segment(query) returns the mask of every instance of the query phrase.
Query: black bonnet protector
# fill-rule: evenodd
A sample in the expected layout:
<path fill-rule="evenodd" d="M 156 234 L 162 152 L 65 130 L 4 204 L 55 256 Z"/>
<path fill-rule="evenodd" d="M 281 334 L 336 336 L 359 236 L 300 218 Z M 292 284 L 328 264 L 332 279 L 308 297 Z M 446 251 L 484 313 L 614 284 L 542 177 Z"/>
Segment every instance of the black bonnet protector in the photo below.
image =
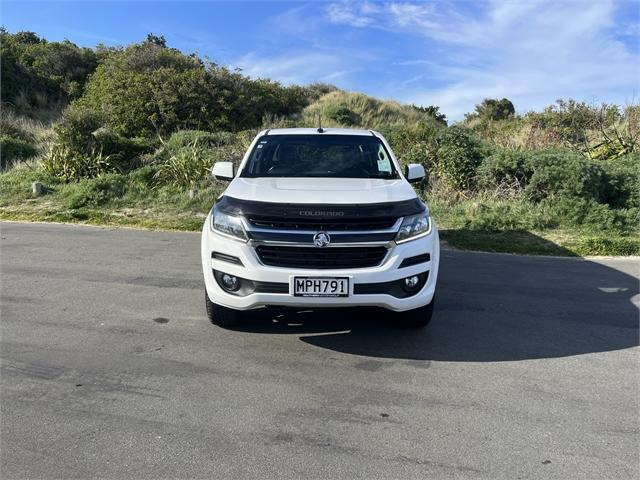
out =
<path fill-rule="evenodd" d="M 223 196 L 216 204 L 219 209 L 227 214 L 242 215 L 246 217 L 273 217 L 285 220 L 296 220 L 307 221 L 312 220 L 341 221 L 355 220 L 353 221 L 381 218 L 402 217 L 422 213 L 425 209 L 424 204 L 417 198 L 402 201 L 367 204 L 306 204 L 276 203 L 242 200 L 227 196 Z"/>
<path fill-rule="evenodd" d="M 387 242 L 395 239 L 396 233 L 393 227 L 399 217 L 417 214 L 425 210 L 424 204 L 417 198 L 405 201 L 373 204 L 307 204 L 273 203 L 242 200 L 225 196 L 215 205 L 225 213 L 244 216 L 252 227 L 247 233 L 252 240 L 261 241 L 290 242 L 298 244 L 314 244 L 314 233 L 323 230 L 331 233 L 331 244 L 341 244 L 367 242 Z"/>

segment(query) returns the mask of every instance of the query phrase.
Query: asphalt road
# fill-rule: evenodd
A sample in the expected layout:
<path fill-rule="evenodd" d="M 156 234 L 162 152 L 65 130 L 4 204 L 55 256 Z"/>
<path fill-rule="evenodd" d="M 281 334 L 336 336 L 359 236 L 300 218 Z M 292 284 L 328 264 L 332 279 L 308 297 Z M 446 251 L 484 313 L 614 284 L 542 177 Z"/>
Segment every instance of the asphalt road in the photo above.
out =
<path fill-rule="evenodd" d="M 208 323 L 204 313 L 198 234 L 166 233 L 71 226 L 1 223 L 1 478 L 505 478 L 610 479 L 639 478 L 638 261 L 626 259 L 594 261 L 443 251 L 437 307 L 432 324 L 424 331 L 397 329 L 384 311 L 354 310 L 293 313 L 278 317 L 264 313 L 253 315 L 243 329 L 225 330 Z"/>

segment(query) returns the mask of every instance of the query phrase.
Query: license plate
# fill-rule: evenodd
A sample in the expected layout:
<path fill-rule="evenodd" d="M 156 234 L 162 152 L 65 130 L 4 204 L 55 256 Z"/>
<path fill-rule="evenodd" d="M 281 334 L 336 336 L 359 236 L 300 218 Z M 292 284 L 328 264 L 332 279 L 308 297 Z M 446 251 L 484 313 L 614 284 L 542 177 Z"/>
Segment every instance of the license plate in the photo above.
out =
<path fill-rule="evenodd" d="M 349 296 L 349 278 L 345 277 L 294 277 L 293 282 L 293 295 L 307 297 L 345 297 Z"/>

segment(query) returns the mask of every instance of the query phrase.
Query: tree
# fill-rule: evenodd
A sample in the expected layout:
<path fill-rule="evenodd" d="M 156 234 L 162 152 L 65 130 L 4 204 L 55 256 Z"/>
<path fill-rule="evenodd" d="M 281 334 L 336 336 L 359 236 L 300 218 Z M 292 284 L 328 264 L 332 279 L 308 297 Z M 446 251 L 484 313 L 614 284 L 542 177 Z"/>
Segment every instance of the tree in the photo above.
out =
<path fill-rule="evenodd" d="M 166 48 L 166 40 L 164 36 L 159 36 L 152 34 L 154 33 L 148 33 L 145 42 L 159 47 Z"/>
<path fill-rule="evenodd" d="M 448 123 L 445 114 L 439 111 L 440 106 L 433 106 L 433 105 L 425 107 L 421 106 L 412 105 L 413 108 L 420 112 L 425 114 L 427 118 L 435 120 L 436 124 L 446 127 Z"/>
<path fill-rule="evenodd" d="M 496 121 L 507 120 L 505 119 L 513 118 L 515 114 L 515 108 L 512 102 L 508 98 L 496 99 L 485 98 L 483 102 L 475 106 L 475 113 L 466 115 L 467 118 L 477 118 Z"/>
<path fill-rule="evenodd" d="M 34 32 L 20 32 L 12 34 L 0 28 L 0 42 L 2 94 L 2 100 L 12 105 L 17 110 L 28 114 L 30 110 L 56 107 L 81 94 L 89 74 L 96 68 L 97 58 L 93 50 L 79 47 L 68 40 L 61 42 L 49 42 L 39 37 Z"/>
<path fill-rule="evenodd" d="M 26 45 L 29 44 L 34 44 L 43 43 L 46 41 L 39 37 L 36 33 L 29 31 L 21 31 L 14 34 L 14 38 L 16 42 L 21 43 Z"/>
<path fill-rule="evenodd" d="M 266 79 L 254 80 L 211 62 L 202 61 L 196 55 L 186 55 L 176 49 L 167 47 L 163 39 L 150 34 L 145 41 L 117 50 L 112 50 L 101 57 L 101 62 L 88 83 L 83 96 L 76 105 L 102 113 L 108 126 L 120 134 L 130 136 L 166 135 L 180 129 L 223 130 L 236 131 L 259 126 L 265 114 L 288 115 L 300 111 L 307 103 L 306 91 L 302 88 L 294 86 L 286 88 L 277 82 Z"/>

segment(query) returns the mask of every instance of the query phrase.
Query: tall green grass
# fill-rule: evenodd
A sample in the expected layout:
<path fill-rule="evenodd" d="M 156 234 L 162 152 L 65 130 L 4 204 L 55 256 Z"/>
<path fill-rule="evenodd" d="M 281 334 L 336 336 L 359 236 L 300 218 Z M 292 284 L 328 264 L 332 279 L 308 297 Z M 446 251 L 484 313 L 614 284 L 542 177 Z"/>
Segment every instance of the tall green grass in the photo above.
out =
<path fill-rule="evenodd" d="M 359 93 L 340 91 L 333 91 L 321 97 L 315 102 L 306 107 L 303 111 L 303 118 L 305 123 L 310 126 L 316 126 L 318 122 L 318 116 L 321 115 L 323 125 L 337 127 L 344 127 L 345 123 L 336 120 L 331 116 L 336 116 L 339 108 L 344 112 L 348 111 L 353 112 L 354 121 L 348 126 L 356 126 L 377 129 L 387 126 L 415 124 L 424 118 L 423 114 L 410 106 L 401 104 L 395 101 L 381 100 Z"/>

